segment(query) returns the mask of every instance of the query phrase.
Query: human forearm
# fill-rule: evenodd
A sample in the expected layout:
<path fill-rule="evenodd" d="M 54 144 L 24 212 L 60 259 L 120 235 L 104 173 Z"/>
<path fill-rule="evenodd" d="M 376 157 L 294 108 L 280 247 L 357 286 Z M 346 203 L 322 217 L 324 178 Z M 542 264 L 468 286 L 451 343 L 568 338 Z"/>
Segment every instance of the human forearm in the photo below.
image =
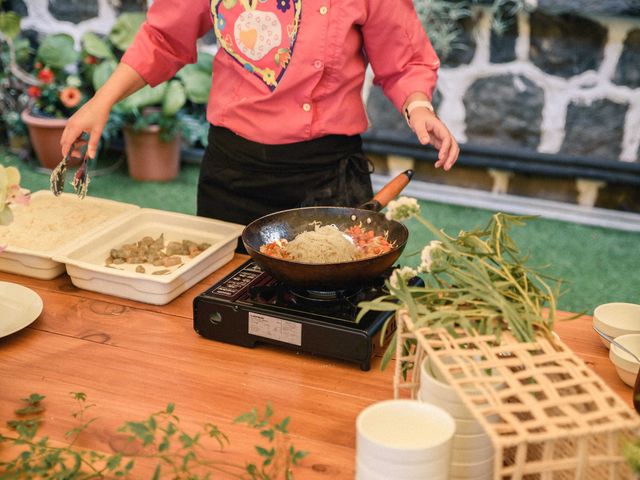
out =
<path fill-rule="evenodd" d="M 66 156 L 74 143 L 85 131 L 89 136 L 87 154 L 93 158 L 96 154 L 98 144 L 112 108 L 115 104 L 145 86 L 146 82 L 133 68 L 121 62 L 105 83 L 86 104 L 81 107 L 69 120 L 61 138 L 61 154 Z"/>
<path fill-rule="evenodd" d="M 119 63 L 114 71 L 102 87 L 100 87 L 93 97 L 92 101 L 110 110 L 116 103 L 144 87 L 146 83 L 139 73 L 130 66 L 124 63 Z"/>

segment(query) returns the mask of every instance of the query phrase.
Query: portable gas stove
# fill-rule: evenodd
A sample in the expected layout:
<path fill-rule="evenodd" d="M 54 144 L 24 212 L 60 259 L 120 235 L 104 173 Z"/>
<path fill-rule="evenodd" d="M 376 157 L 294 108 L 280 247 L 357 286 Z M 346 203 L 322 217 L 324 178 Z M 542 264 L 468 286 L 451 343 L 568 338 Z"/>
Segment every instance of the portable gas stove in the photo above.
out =
<path fill-rule="evenodd" d="M 295 290 L 279 282 L 262 270 L 252 260 L 248 260 L 233 272 L 194 299 L 194 330 L 205 338 L 253 348 L 258 343 L 268 343 L 301 351 L 356 363 L 365 371 L 370 369 L 371 359 L 380 343 L 380 337 L 383 325 L 393 316 L 393 312 L 367 312 L 359 322 L 355 321 L 359 311 L 358 303 L 376 298 L 387 293 L 384 282 L 390 273 L 377 279 L 371 283 L 352 290 L 324 291 Z M 391 322 L 385 332 L 386 342 L 395 330 L 395 323 Z M 409 283 L 415 285 L 423 283 L 417 276 Z"/>

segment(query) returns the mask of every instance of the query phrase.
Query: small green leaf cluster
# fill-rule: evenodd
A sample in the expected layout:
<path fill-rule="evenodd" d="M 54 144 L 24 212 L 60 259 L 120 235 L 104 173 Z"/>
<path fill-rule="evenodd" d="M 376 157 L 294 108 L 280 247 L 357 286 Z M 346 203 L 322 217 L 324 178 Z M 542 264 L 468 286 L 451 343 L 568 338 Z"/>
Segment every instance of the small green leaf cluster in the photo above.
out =
<path fill-rule="evenodd" d="M 76 442 L 98 418 L 86 418 L 88 410 L 96 405 L 87 403 L 86 394 L 72 391 L 71 395 L 80 408 L 71 415 L 81 423 L 66 433 L 67 443 L 61 446 L 46 436 L 38 438 L 37 434 L 43 422 L 45 396 L 35 393 L 22 400 L 25 406 L 15 411 L 16 417 L 6 423 L 14 434 L 0 435 L 0 446 L 12 447 L 11 452 L 18 451 L 14 458 L 7 460 L 0 459 L 0 480 L 39 479 L 81 480 L 115 478 L 142 478 L 136 469 L 142 459 L 148 467 L 150 461 L 153 471 L 150 478 L 157 480 L 163 478 L 186 480 L 206 480 L 214 478 L 247 478 L 255 480 L 293 479 L 293 469 L 307 453 L 295 449 L 287 440 L 289 417 L 276 423 L 270 404 L 261 415 L 256 408 L 234 420 L 259 430 L 261 436 L 268 440 L 268 446 L 256 445 L 255 449 L 263 461 L 259 464 L 251 462 L 241 465 L 222 460 L 211 460 L 207 441 L 214 441 L 221 453 L 230 439 L 212 423 L 204 423 L 198 432 L 190 433 L 182 428 L 173 403 L 141 421 L 126 421 L 117 431 L 125 437 L 125 449 L 109 454 L 77 447 Z"/>
<path fill-rule="evenodd" d="M 234 422 L 240 424 L 244 423 L 255 429 L 259 430 L 261 436 L 265 437 L 269 442 L 268 447 L 256 446 L 256 450 L 263 459 L 261 466 L 251 462 L 246 465 L 246 470 L 252 480 L 266 480 L 270 478 L 284 478 L 288 480 L 293 478 L 292 467 L 297 465 L 308 453 L 298 450 L 291 444 L 283 444 L 282 439 L 288 435 L 287 428 L 291 417 L 286 417 L 278 423 L 273 421 L 273 411 L 271 405 L 267 404 L 265 411 L 261 414 L 255 408 L 248 412 L 237 417 Z"/>

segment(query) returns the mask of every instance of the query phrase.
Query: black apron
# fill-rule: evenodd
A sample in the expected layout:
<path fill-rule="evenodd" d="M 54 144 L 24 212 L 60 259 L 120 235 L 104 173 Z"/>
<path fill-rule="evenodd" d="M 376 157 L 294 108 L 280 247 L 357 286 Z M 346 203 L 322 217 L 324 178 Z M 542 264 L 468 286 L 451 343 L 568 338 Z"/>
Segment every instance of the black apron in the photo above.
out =
<path fill-rule="evenodd" d="M 373 195 L 370 175 L 372 171 L 371 164 L 362 152 L 362 142 L 360 136 L 331 135 L 307 141 L 280 145 L 267 145 L 249 141 L 222 127 L 210 126 L 209 143 L 204 155 L 201 167 L 197 195 L 197 215 L 246 225 L 257 218 L 281 210 L 309 206 L 336 206 L 357 207 L 371 199 Z"/>

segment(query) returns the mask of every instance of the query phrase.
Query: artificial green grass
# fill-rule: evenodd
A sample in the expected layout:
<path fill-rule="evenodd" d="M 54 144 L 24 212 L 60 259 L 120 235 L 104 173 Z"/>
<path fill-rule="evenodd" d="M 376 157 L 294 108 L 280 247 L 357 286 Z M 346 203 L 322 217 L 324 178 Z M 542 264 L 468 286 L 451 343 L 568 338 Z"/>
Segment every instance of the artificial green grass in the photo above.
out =
<path fill-rule="evenodd" d="M 623 302 L 640 303 L 640 233 L 625 232 L 538 218 L 528 222 L 526 227 L 514 229 L 513 236 L 523 252 L 530 252 L 530 265 L 538 267 L 547 275 L 563 280 L 562 293 L 558 302 L 560 310 L 591 313 L 597 305 L 610 302 Z M 183 164 L 179 177 L 173 181 L 167 183 L 135 181 L 128 176 L 125 164 L 115 172 L 104 176 L 93 177 L 89 190 L 90 195 L 134 204 L 145 207 L 191 214 L 195 213 L 195 196 L 198 173 L 198 166 Z M 432 202 L 420 202 L 423 214 L 435 225 L 451 235 L 485 225 L 493 212 L 479 209 L 441 204 Z M 410 231 L 410 238 L 400 263 L 415 267 L 420 261 L 420 251 L 433 237 L 413 219 L 406 223 Z M 49 188 L 49 177 L 35 171 L 15 157 L 0 151 L 0 164 L 19 166 L 22 176 L 22 185 L 33 191 Z"/>

